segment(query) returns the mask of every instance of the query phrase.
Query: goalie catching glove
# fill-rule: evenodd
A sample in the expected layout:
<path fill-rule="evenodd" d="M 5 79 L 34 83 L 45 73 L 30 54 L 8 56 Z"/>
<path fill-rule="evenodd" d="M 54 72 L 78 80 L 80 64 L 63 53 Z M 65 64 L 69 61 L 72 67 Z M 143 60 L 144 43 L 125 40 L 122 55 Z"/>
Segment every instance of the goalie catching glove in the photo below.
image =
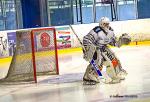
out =
<path fill-rule="evenodd" d="M 131 41 L 131 37 L 126 33 L 122 34 L 119 38 L 119 42 L 122 44 L 120 45 L 128 45 Z"/>

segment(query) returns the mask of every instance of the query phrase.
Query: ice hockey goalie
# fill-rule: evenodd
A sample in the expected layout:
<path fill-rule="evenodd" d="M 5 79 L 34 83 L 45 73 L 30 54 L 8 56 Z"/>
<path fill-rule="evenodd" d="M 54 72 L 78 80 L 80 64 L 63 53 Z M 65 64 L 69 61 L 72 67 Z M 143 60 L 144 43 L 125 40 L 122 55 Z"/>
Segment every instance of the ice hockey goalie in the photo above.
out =
<path fill-rule="evenodd" d="M 109 45 L 120 47 L 125 44 L 129 44 L 131 41 L 131 39 L 129 35 L 127 34 L 126 33 L 121 35 L 118 40 L 116 38 L 113 30 L 110 26 L 109 24 L 110 22 L 108 18 L 107 17 L 103 17 L 100 19 L 99 26 L 94 27 L 88 34 L 83 37 L 83 41 L 84 51 L 83 49 L 84 56 L 83 56 L 85 60 L 90 62 L 93 58 L 95 61 L 95 62 L 100 69 L 100 70 L 104 67 L 102 66 L 106 66 L 106 70 L 108 77 L 109 75 L 109 80 L 105 80 L 105 83 L 118 83 L 122 80 L 125 79 L 125 75 L 128 73 L 123 69 L 119 60 L 114 53 L 108 46 Z M 95 84 L 100 82 L 100 79 L 96 72 L 91 64 L 89 64 L 86 69 L 85 73 L 83 77 L 83 82 L 86 84 Z"/>

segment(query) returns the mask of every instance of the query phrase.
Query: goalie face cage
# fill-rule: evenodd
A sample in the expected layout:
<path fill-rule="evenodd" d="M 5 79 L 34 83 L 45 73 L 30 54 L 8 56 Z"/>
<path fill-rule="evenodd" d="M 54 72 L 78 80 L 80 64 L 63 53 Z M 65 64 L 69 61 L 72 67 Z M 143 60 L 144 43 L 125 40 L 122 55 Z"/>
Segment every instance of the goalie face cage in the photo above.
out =
<path fill-rule="evenodd" d="M 56 36 L 55 29 L 53 28 L 40 28 L 42 29 L 26 30 L 16 31 L 16 48 L 10 65 L 7 76 L 3 79 L 0 80 L 0 82 L 8 83 L 15 82 L 37 82 L 37 75 L 55 74 L 59 74 L 58 65 L 57 47 L 56 40 Z"/>

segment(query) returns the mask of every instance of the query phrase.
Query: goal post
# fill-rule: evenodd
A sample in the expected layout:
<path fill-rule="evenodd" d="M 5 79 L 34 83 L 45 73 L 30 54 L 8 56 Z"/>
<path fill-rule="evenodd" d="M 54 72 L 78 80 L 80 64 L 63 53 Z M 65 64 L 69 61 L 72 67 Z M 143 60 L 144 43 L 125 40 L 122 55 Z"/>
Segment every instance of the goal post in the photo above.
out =
<path fill-rule="evenodd" d="M 16 31 L 16 46 L 15 50 L 7 75 L 4 79 L 1 79 L 0 82 L 5 82 L 9 83 L 14 82 L 37 82 L 37 76 L 40 75 L 50 75 L 59 74 L 58 62 L 57 47 L 56 35 L 55 28 L 36 28 L 38 29 L 22 30 Z"/>
<path fill-rule="evenodd" d="M 33 61 L 34 75 L 34 79 L 36 83 L 37 81 L 36 77 L 38 73 L 38 75 L 45 74 L 59 74 L 58 61 L 57 47 L 56 34 L 55 28 L 42 28 L 40 29 L 35 29 L 31 31 L 31 39 L 35 39 L 33 40 L 32 41 L 32 55 Z M 42 71 L 44 70 L 45 72 Z"/>

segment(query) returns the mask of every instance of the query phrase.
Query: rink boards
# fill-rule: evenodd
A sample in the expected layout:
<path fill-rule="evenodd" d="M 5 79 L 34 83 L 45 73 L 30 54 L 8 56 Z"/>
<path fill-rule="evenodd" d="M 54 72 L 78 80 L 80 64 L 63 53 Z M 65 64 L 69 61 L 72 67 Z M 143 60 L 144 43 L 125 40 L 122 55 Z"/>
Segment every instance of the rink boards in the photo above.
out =
<path fill-rule="evenodd" d="M 82 52 L 82 48 L 80 47 L 76 47 L 78 48 L 72 48 L 62 49 L 58 50 L 58 56 L 61 55 L 70 53 L 77 52 L 77 51 Z M 5 58 L 1 58 L 0 61 L 0 69 L 8 68 L 11 62 L 12 58 L 13 57 L 9 57 Z M 49 55 L 50 57 L 50 55 L 53 56 L 53 52 L 48 51 L 45 51 L 41 52 L 36 52 L 36 55 L 39 59 L 44 60 L 44 57 Z M 131 42 L 130 45 L 123 45 L 126 46 L 149 46 L 150 45 L 150 41 L 144 41 L 140 42 Z M 27 54 L 23 56 L 28 56 L 32 54 Z M 24 58 L 26 57 L 21 57 Z M 46 62 L 46 59 L 45 60 Z"/>
<path fill-rule="evenodd" d="M 82 49 L 81 47 L 77 47 L 75 48 L 60 49 L 58 51 L 58 55 L 61 54 L 65 54 L 68 53 L 66 54 L 71 53 L 78 51 L 80 51 L 81 53 Z M 140 42 L 132 42 L 128 45 L 122 45 L 125 46 L 137 46 L 135 45 L 144 46 L 149 46 L 150 45 L 150 41 L 142 41 Z M 50 51 L 44 51 L 42 52 L 36 52 L 36 54 L 37 56 L 42 58 L 42 56 L 53 55 L 54 53 Z M 13 57 L 8 57 L 4 58 L 0 58 L 0 68 L 2 68 L 1 65 L 4 65 L 6 63 L 11 62 L 12 58 Z M 27 55 L 23 55 L 26 56 L 31 55 L 29 54 L 25 54 Z M 112 47 L 111 45 L 110 47 Z"/>

